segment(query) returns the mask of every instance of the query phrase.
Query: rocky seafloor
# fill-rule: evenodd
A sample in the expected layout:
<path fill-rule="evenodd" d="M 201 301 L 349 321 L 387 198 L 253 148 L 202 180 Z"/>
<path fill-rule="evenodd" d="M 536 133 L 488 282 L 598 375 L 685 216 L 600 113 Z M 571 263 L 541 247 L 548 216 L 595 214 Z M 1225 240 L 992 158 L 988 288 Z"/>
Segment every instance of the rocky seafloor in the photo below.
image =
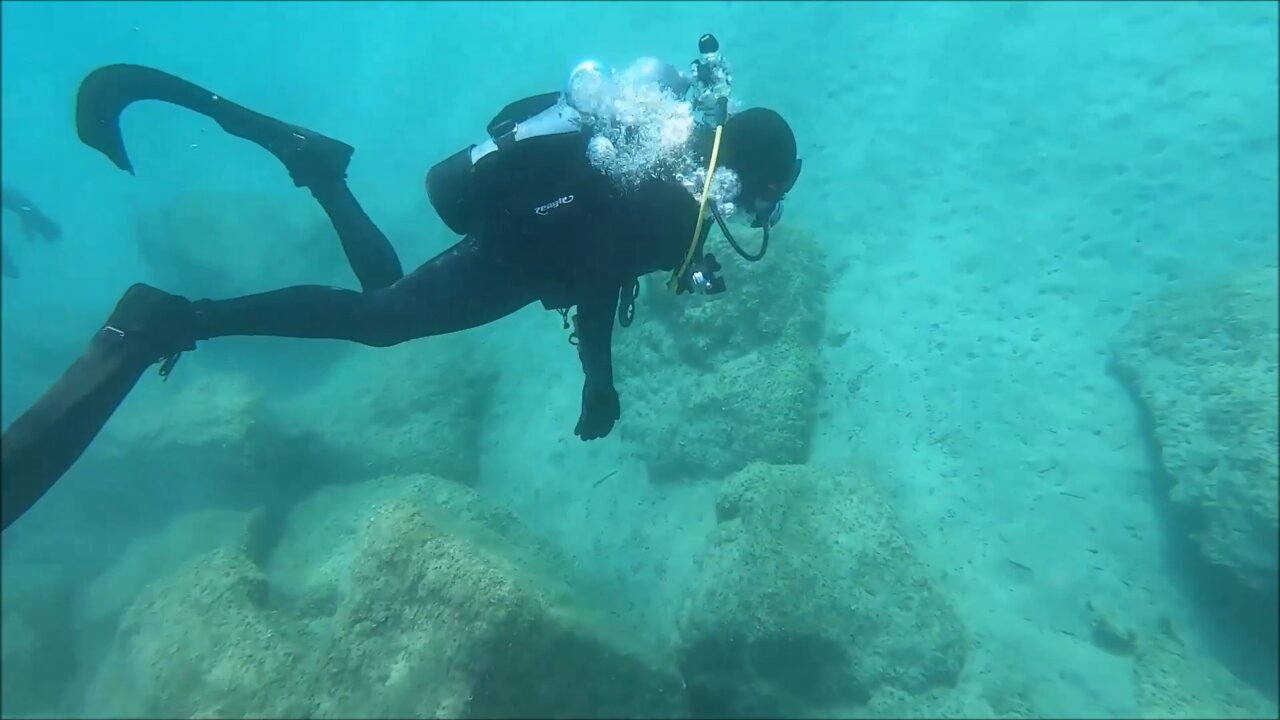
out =
<path fill-rule="evenodd" d="M 672 302 L 648 285 L 634 327 L 618 331 L 618 375 L 626 408 L 618 445 L 639 459 L 653 484 L 710 484 L 707 529 L 668 622 L 636 623 L 635 599 L 620 596 L 546 536 L 487 493 L 481 448 L 495 406 L 494 379 L 507 370 L 466 334 L 383 350 L 355 349 L 331 358 L 326 382 L 307 392 L 277 398 L 253 373 L 190 360 L 169 384 L 143 383 L 76 470 L 80 504 L 90 507 L 86 532 L 131 520 L 136 530 L 88 572 L 70 570 L 38 548 L 42 534 L 65 532 L 50 521 L 4 551 L 4 716 L 185 717 L 1037 717 L 1051 715 L 1033 674 L 996 674 L 972 661 L 982 649 L 955 596 L 893 504 L 891 483 L 869 463 L 835 467 L 809 462 L 809 442 L 825 371 L 819 349 L 825 323 L 825 257 L 804 231 L 789 230 L 774 239 L 790 251 L 758 266 L 726 261 L 728 276 L 742 287 L 734 303 Z M 1114 368 L 1149 418 L 1149 442 L 1188 553 L 1222 572 L 1237 594 L 1275 603 L 1276 275 L 1272 268 L 1198 285 L 1178 285 L 1138 306 L 1114 346 Z M 1086 605 L 1092 632 L 1082 643 L 1115 659 L 1145 716 L 1274 717 L 1276 705 L 1209 657 L 1174 626 L 1133 621 L 1099 603 Z"/>

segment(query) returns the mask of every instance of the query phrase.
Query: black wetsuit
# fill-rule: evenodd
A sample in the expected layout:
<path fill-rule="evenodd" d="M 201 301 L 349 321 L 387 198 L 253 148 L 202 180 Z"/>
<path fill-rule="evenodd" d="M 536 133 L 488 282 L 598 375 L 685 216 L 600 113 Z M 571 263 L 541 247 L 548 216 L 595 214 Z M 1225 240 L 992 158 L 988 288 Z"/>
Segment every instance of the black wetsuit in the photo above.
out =
<path fill-rule="evenodd" d="M 188 301 L 139 284 L 131 287 L 83 354 L 41 399 L 4 431 L 1 475 L 3 528 L 25 513 L 75 462 L 148 367 L 166 357 L 162 372 L 197 340 L 238 335 L 341 339 L 378 347 L 468 329 L 496 320 L 536 301 L 559 311 L 576 306 L 578 350 L 585 376 L 581 415 L 574 433 L 585 440 L 607 436 L 621 414 L 611 364 L 612 331 L 622 291 L 628 294 L 638 276 L 678 266 L 689 248 L 699 208 L 691 193 L 675 182 L 652 180 L 624 193 L 588 163 L 586 133 L 523 139 L 478 162 L 467 234 L 458 243 L 405 276 L 390 242 L 368 217 L 345 184 L 345 171 L 353 150 L 345 144 L 259 114 L 179 78 L 138 66 L 109 66 L 90 74 L 81 87 L 77 108 L 77 129 L 83 142 L 103 152 L 122 169 L 133 172 L 118 127 L 121 110 L 139 99 L 161 99 L 212 117 L 230 134 L 253 141 L 282 159 L 298 187 L 307 187 L 333 222 L 362 291 L 325 286 L 298 286 L 232 299 Z"/>
<path fill-rule="evenodd" d="M 342 180 L 310 188 L 332 221 L 363 292 L 326 286 L 298 286 L 234 299 L 197 302 L 200 338 L 241 335 L 342 339 L 373 346 L 387 346 L 418 338 L 469 329 L 500 318 L 536 301 L 551 309 L 577 308 L 577 336 L 586 382 L 612 386 L 611 333 L 621 293 L 627 292 L 636 278 L 655 271 L 674 269 L 688 248 L 697 220 L 697 203 L 686 189 L 673 182 L 650 181 L 625 194 L 588 164 L 584 136 L 581 143 L 564 144 L 561 158 L 539 154 L 540 166 L 520 166 L 521 159 L 504 159 L 504 168 L 518 167 L 517 176 L 495 180 L 503 186 L 483 189 L 487 199 L 475 231 L 407 275 L 402 274 L 400 263 L 388 240 L 364 212 Z"/>

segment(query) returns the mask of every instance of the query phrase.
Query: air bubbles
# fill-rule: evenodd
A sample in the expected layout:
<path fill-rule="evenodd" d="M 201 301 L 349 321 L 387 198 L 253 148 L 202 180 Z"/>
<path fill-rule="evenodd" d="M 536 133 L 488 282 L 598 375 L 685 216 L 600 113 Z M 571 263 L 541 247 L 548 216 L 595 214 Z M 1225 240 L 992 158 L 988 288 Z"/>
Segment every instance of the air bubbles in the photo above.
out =
<path fill-rule="evenodd" d="M 594 134 L 587 151 L 591 164 L 626 192 L 651 179 L 679 180 L 697 197 L 703 190 L 696 178 L 700 170 L 705 179 L 705 169 L 693 143 L 697 122 L 692 104 L 674 91 L 671 74 L 680 75 L 672 67 L 669 73 L 656 71 L 653 58 L 643 58 L 621 72 L 609 70 L 594 61 L 581 63 L 570 75 L 566 96 L 568 103 L 583 115 L 584 123 Z M 718 172 L 712 199 L 729 203 L 736 192 L 726 190 L 736 185 L 722 183 Z"/>
<path fill-rule="evenodd" d="M 592 165 L 597 168 L 609 165 L 615 161 L 617 153 L 613 143 L 606 137 L 599 135 L 591 137 L 588 147 L 588 153 L 589 159 Z"/>
<path fill-rule="evenodd" d="M 610 100 L 612 82 L 605 68 L 597 61 L 589 60 L 581 63 L 571 72 L 566 93 L 569 104 L 584 115 L 597 116 L 607 111 Z"/>
<path fill-rule="evenodd" d="M 715 204 L 723 217 L 733 215 L 737 210 L 736 200 L 741 190 L 740 180 L 734 171 L 726 168 L 718 168 L 714 174 L 709 191 L 709 201 Z M 676 178 L 697 200 L 701 202 L 707 171 L 705 167 L 696 167 L 692 171 L 679 174 Z"/>

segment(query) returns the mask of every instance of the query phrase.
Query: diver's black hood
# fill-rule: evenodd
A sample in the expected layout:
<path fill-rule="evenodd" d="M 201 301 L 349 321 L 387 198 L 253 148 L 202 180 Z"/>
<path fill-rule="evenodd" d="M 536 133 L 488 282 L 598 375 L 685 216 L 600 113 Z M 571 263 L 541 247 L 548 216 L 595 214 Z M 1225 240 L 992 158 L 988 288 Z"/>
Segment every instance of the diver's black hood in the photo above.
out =
<path fill-rule="evenodd" d="M 730 116 L 723 127 L 717 166 L 733 170 L 742 184 L 741 200 L 747 207 L 756 202 L 774 204 L 795 184 L 799 168 L 796 139 L 791 127 L 777 112 L 766 108 L 751 108 Z"/>

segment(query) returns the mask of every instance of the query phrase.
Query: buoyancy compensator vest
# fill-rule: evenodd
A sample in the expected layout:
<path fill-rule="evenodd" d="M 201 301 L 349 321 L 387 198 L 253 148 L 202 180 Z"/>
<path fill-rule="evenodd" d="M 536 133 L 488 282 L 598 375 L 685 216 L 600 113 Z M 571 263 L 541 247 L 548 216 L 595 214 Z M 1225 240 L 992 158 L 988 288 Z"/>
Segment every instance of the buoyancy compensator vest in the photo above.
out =
<path fill-rule="evenodd" d="M 470 145 L 433 166 L 426 174 L 425 183 L 429 200 L 440 217 L 453 232 L 463 235 L 476 231 L 478 219 L 494 213 L 530 212 L 543 215 L 574 200 L 572 187 L 579 186 L 585 173 L 590 171 L 586 150 L 589 134 L 583 127 L 580 114 L 562 100 L 562 93 L 552 92 L 525 98 L 507 105 L 488 123 L 486 140 Z"/>

